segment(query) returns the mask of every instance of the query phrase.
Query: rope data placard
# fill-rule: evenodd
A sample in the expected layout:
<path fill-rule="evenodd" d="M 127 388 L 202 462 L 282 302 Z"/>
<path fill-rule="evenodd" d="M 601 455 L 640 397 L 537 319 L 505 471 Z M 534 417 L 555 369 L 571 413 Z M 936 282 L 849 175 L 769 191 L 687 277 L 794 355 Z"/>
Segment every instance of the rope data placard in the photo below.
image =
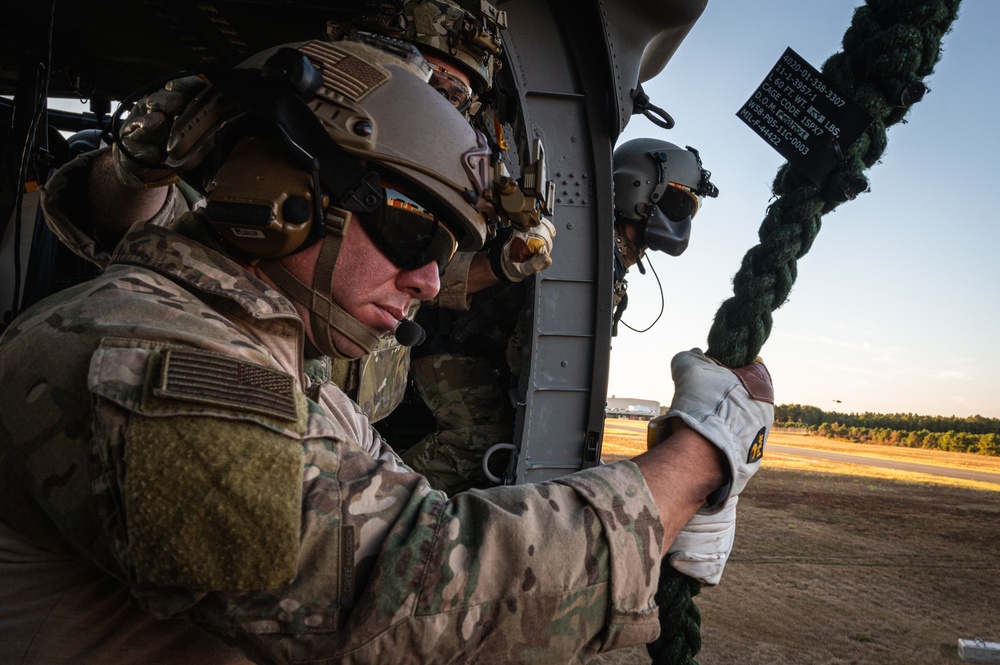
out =
<path fill-rule="evenodd" d="M 817 184 L 844 158 L 847 150 L 873 121 L 872 116 L 842 92 L 835 89 L 823 76 L 792 49 L 788 48 L 751 97 L 738 112 L 737 116 L 767 142 L 793 166 Z"/>

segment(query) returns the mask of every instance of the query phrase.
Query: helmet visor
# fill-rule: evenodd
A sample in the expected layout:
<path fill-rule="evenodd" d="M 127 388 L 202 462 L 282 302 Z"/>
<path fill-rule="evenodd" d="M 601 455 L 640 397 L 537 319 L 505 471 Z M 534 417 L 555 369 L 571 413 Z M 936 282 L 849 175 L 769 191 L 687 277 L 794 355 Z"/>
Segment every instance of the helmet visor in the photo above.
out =
<path fill-rule="evenodd" d="M 360 223 L 376 246 L 394 265 L 403 270 L 413 270 L 436 261 L 442 272 L 457 251 L 457 240 L 448 227 L 426 208 L 408 196 L 396 190 L 385 189 L 385 204 L 371 214 L 358 214 Z"/>
<path fill-rule="evenodd" d="M 656 204 L 667 218 L 675 222 L 679 222 L 689 217 L 694 218 L 700 207 L 700 197 L 689 188 L 678 183 L 668 182 L 660 199 Z"/>

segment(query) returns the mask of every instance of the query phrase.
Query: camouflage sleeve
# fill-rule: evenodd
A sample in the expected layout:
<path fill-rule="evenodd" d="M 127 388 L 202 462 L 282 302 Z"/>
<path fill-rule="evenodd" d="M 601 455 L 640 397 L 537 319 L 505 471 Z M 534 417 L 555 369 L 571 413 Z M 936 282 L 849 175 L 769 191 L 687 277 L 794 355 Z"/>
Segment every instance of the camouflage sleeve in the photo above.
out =
<path fill-rule="evenodd" d="M 347 436 L 371 456 L 388 464 L 402 464 L 401 460 L 392 448 L 386 444 L 377 430 L 372 427 L 364 409 L 335 386 L 328 384 L 321 388 L 319 398 L 330 414 L 347 434 Z"/>
<path fill-rule="evenodd" d="M 79 256 L 103 269 L 109 265 L 114 247 L 103 246 L 95 237 L 92 221 L 81 217 L 89 207 L 80 200 L 86 191 L 92 166 L 99 155 L 108 149 L 103 149 L 82 154 L 58 169 L 44 186 L 41 202 L 42 211 L 47 225 L 62 243 Z M 196 199 L 192 192 L 175 185 L 170 185 L 165 203 L 149 222 L 161 226 L 193 208 Z"/>
<path fill-rule="evenodd" d="M 569 662 L 599 651 L 651 641 L 659 632 L 653 597 L 664 536 L 652 498 L 636 466 L 626 461 L 578 473 L 555 482 L 468 492 L 451 498 L 430 489 L 424 478 L 357 445 L 337 417 L 313 401 L 298 409 L 249 414 L 223 404 L 233 396 L 225 393 L 212 404 L 171 398 L 164 373 L 173 361 L 150 349 L 118 348 L 94 357 L 89 384 L 96 399 L 94 452 L 102 470 L 93 483 L 111 552 L 138 605 L 159 618 L 185 617 L 261 662 L 329 660 L 341 663 L 382 663 L 388 653 L 401 663 L 425 663 L 453 653 L 470 662 Z"/>
<path fill-rule="evenodd" d="M 458 252 L 449 264 L 441 278 L 441 284 L 439 294 L 432 303 L 443 308 L 460 311 L 466 311 L 470 308 L 471 298 L 468 289 L 469 270 L 476 252 Z"/>

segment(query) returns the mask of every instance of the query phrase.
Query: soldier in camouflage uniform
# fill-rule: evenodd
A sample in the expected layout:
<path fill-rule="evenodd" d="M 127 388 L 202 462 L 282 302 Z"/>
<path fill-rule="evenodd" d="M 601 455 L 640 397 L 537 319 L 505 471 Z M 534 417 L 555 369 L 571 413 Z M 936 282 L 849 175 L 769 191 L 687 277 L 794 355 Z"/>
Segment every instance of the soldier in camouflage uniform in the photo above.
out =
<path fill-rule="evenodd" d="M 435 295 L 439 270 L 458 246 L 473 250 L 483 239 L 482 213 L 462 193 L 484 191 L 482 139 L 406 62 L 375 57 L 361 45 L 310 42 L 263 56 L 233 84 L 213 79 L 222 97 L 251 109 L 247 126 L 230 121 L 204 128 L 234 148 L 213 176 L 207 211 L 188 214 L 169 227 L 137 223 L 124 237 L 102 276 L 48 298 L 22 313 L 0 340 L 0 652 L 17 662 L 131 663 L 342 662 L 566 662 L 655 637 L 658 627 L 653 595 L 664 547 L 715 488 L 718 501 L 739 493 L 760 462 L 747 454 L 770 425 L 768 395 L 770 383 L 761 364 L 735 374 L 694 353 L 680 354 L 673 367 L 678 386 L 677 432 L 640 458 L 566 476 L 556 482 L 445 496 L 403 465 L 338 387 L 311 379 L 304 367 L 304 339 L 322 350 L 358 357 L 405 314 L 412 301 Z M 270 59 L 290 55 L 324 71 L 307 108 Z M 345 181 L 369 183 L 378 178 L 375 199 L 345 194 Z M 247 226 L 245 215 L 262 207 L 270 211 L 267 226 Z M 337 124 L 343 117 L 362 118 L 375 131 L 358 141 L 357 123 Z M 321 211 L 326 236 L 315 233 Z M 323 159 L 298 159 L 309 150 Z"/>
<path fill-rule="evenodd" d="M 164 225 L 195 206 L 200 197 L 176 177 L 174 172 L 139 166 L 109 149 L 88 154 L 63 167 L 47 186 L 46 223 L 67 246 L 102 270 L 106 267 L 115 244 L 136 219 Z M 447 0 L 408 0 L 399 14 L 380 6 L 345 25 L 328 23 L 325 38 L 336 41 L 363 30 L 415 42 L 435 62 L 429 83 L 469 118 L 480 110 L 478 96 L 492 88 L 494 72 L 500 68 L 500 30 L 506 26 L 504 13 L 484 2 L 476 15 Z M 405 390 L 410 358 L 409 349 L 387 334 L 367 356 L 355 360 L 321 357 L 309 363 L 309 371 L 319 378 L 333 381 L 355 400 L 373 422 L 382 420 L 398 406 Z M 196 77 L 170 81 L 163 90 L 142 99 L 124 123 L 123 140 L 133 154 L 149 165 L 164 162 L 167 130 L 203 85 Z M 448 285 L 436 301 L 441 307 L 466 309 L 471 269 L 473 283 L 493 282 L 491 269 L 486 261 L 473 261 L 474 254 L 461 252 L 441 280 Z M 538 256 L 533 263 L 519 263 L 520 270 L 541 270 Z M 104 216 L 92 220 L 92 209 L 102 209 Z M 95 230 L 95 221 L 103 227 Z"/>
<path fill-rule="evenodd" d="M 434 428 L 401 453 L 402 458 L 412 468 L 426 477 L 433 487 L 451 493 L 494 485 L 483 472 L 483 460 L 485 452 L 497 443 L 512 443 L 514 415 L 509 392 L 512 377 L 505 352 L 516 322 L 524 310 L 525 290 L 509 284 L 490 288 L 477 295 L 471 308 L 462 312 L 438 308 L 422 308 L 416 320 L 428 331 L 428 341 L 413 349 L 410 374 L 414 389 L 433 417 Z M 497 455 L 492 472 L 496 477 L 504 474 L 503 455 Z M 489 310 L 479 306 L 482 302 L 489 303 Z"/>
<path fill-rule="evenodd" d="M 690 240 L 693 219 L 700 209 L 704 197 L 718 197 L 718 188 L 710 181 L 711 173 L 704 168 L 698 151 L 689 146 L 683 149 L 672 143 L 655 138 L 640 138 L 625 142 L 616 148 L 613 155 L 613 178 L 615 198 L 615 253 L 613 334 L 617 334 L 617 325 L 628 303 L 626 274 L 636 264 L 644 272 L 641 262 L 648 250 L 658 251 L 677 257 L 685 251 Z"/>
<path fill-rule="evenodd" d="M 496 444 L 513 442 L 513 415 L 509 391 L 519 373 L 520 354 L 519 343 L 524 323 L 524 277 L 504 270 L 496 261 L 495 275 L 502 283 L 471 296 L 465 312 L 421 310 L 418 320 L 431 332 L 429 341 L 414 350 L 410 373 L 417 391 L 434 416 L 437 428 L 401 454 L 406 463 L 427 477 L 434 487 L 450 492 L 493 486 L 483 470 L 483 455 Z M 627 304 L 625 275 L 650 249 L 677 256 L 687 249 L 692 223 L 704 197 L 719 195 L 696 150 L 653 138 L 639 138 L 620 145 L 614 153 L 613 173 L 615 188 L 615 249 L 614 320 L 615 328 Z M 503 465 L 492 474 L 500 478 Z"/>
<path fill-rule="evenodd" d="M 133 215 L 124 226 L 129 227 L 136 217 L 154 225 L 170 225 L 182 214 L 195 208 L 202 196 L 182 182 L 169 182 L 160 194 L 152 193 L 153 205 L 141 205 L 139 213 L 130 212 L 121 202 L 137 194 L 140 200 L 149 198 L 151 189 L 123 187 L 116 176 L 108 178 L 100 185 L 87 186 L 89 180 L 107 171 L 113 171 L 115 161 L 111 148 L 82 154 L 58 170 L 46 185 L 46 196 L 42 204 L 46 223 L 64 245 L 95 266 L 94 275 L 108 267 L 114 247 L 120 239 L 120 233 L 96 231 L 85 210 L 95 204 L 88 202 L 90 196 L 97 198 L 98 206 Z M 323 381 L 333 381 L 359 404 L 372 421 L 381 420 L 399 404 L 405 384 L 409 361 L 408 350 L 396 342 L 392 334 L 381 337 L 372 353 L 358 359 L 319 358 L 310 364 L 310 372 Z"/>

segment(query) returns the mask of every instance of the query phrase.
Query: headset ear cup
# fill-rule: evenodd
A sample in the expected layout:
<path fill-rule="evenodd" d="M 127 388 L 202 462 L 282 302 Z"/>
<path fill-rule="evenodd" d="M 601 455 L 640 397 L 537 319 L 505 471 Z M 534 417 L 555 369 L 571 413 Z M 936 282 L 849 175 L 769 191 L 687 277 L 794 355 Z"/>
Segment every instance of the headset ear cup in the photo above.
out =
<path fill-rule="evenodd" d="M 263 258 L 277 258 L 297 251 L 314 238 L 314 194 L 312 174 L 298 165 L 280 139 L 270 136 L 252 136 L 239 141 L 210 183 L 206 201 L 206 215 L 212 225 L 225 240 L 248 256 Z M 320 201 L 319 211 L 325 207 L 325 199 Z"/>

